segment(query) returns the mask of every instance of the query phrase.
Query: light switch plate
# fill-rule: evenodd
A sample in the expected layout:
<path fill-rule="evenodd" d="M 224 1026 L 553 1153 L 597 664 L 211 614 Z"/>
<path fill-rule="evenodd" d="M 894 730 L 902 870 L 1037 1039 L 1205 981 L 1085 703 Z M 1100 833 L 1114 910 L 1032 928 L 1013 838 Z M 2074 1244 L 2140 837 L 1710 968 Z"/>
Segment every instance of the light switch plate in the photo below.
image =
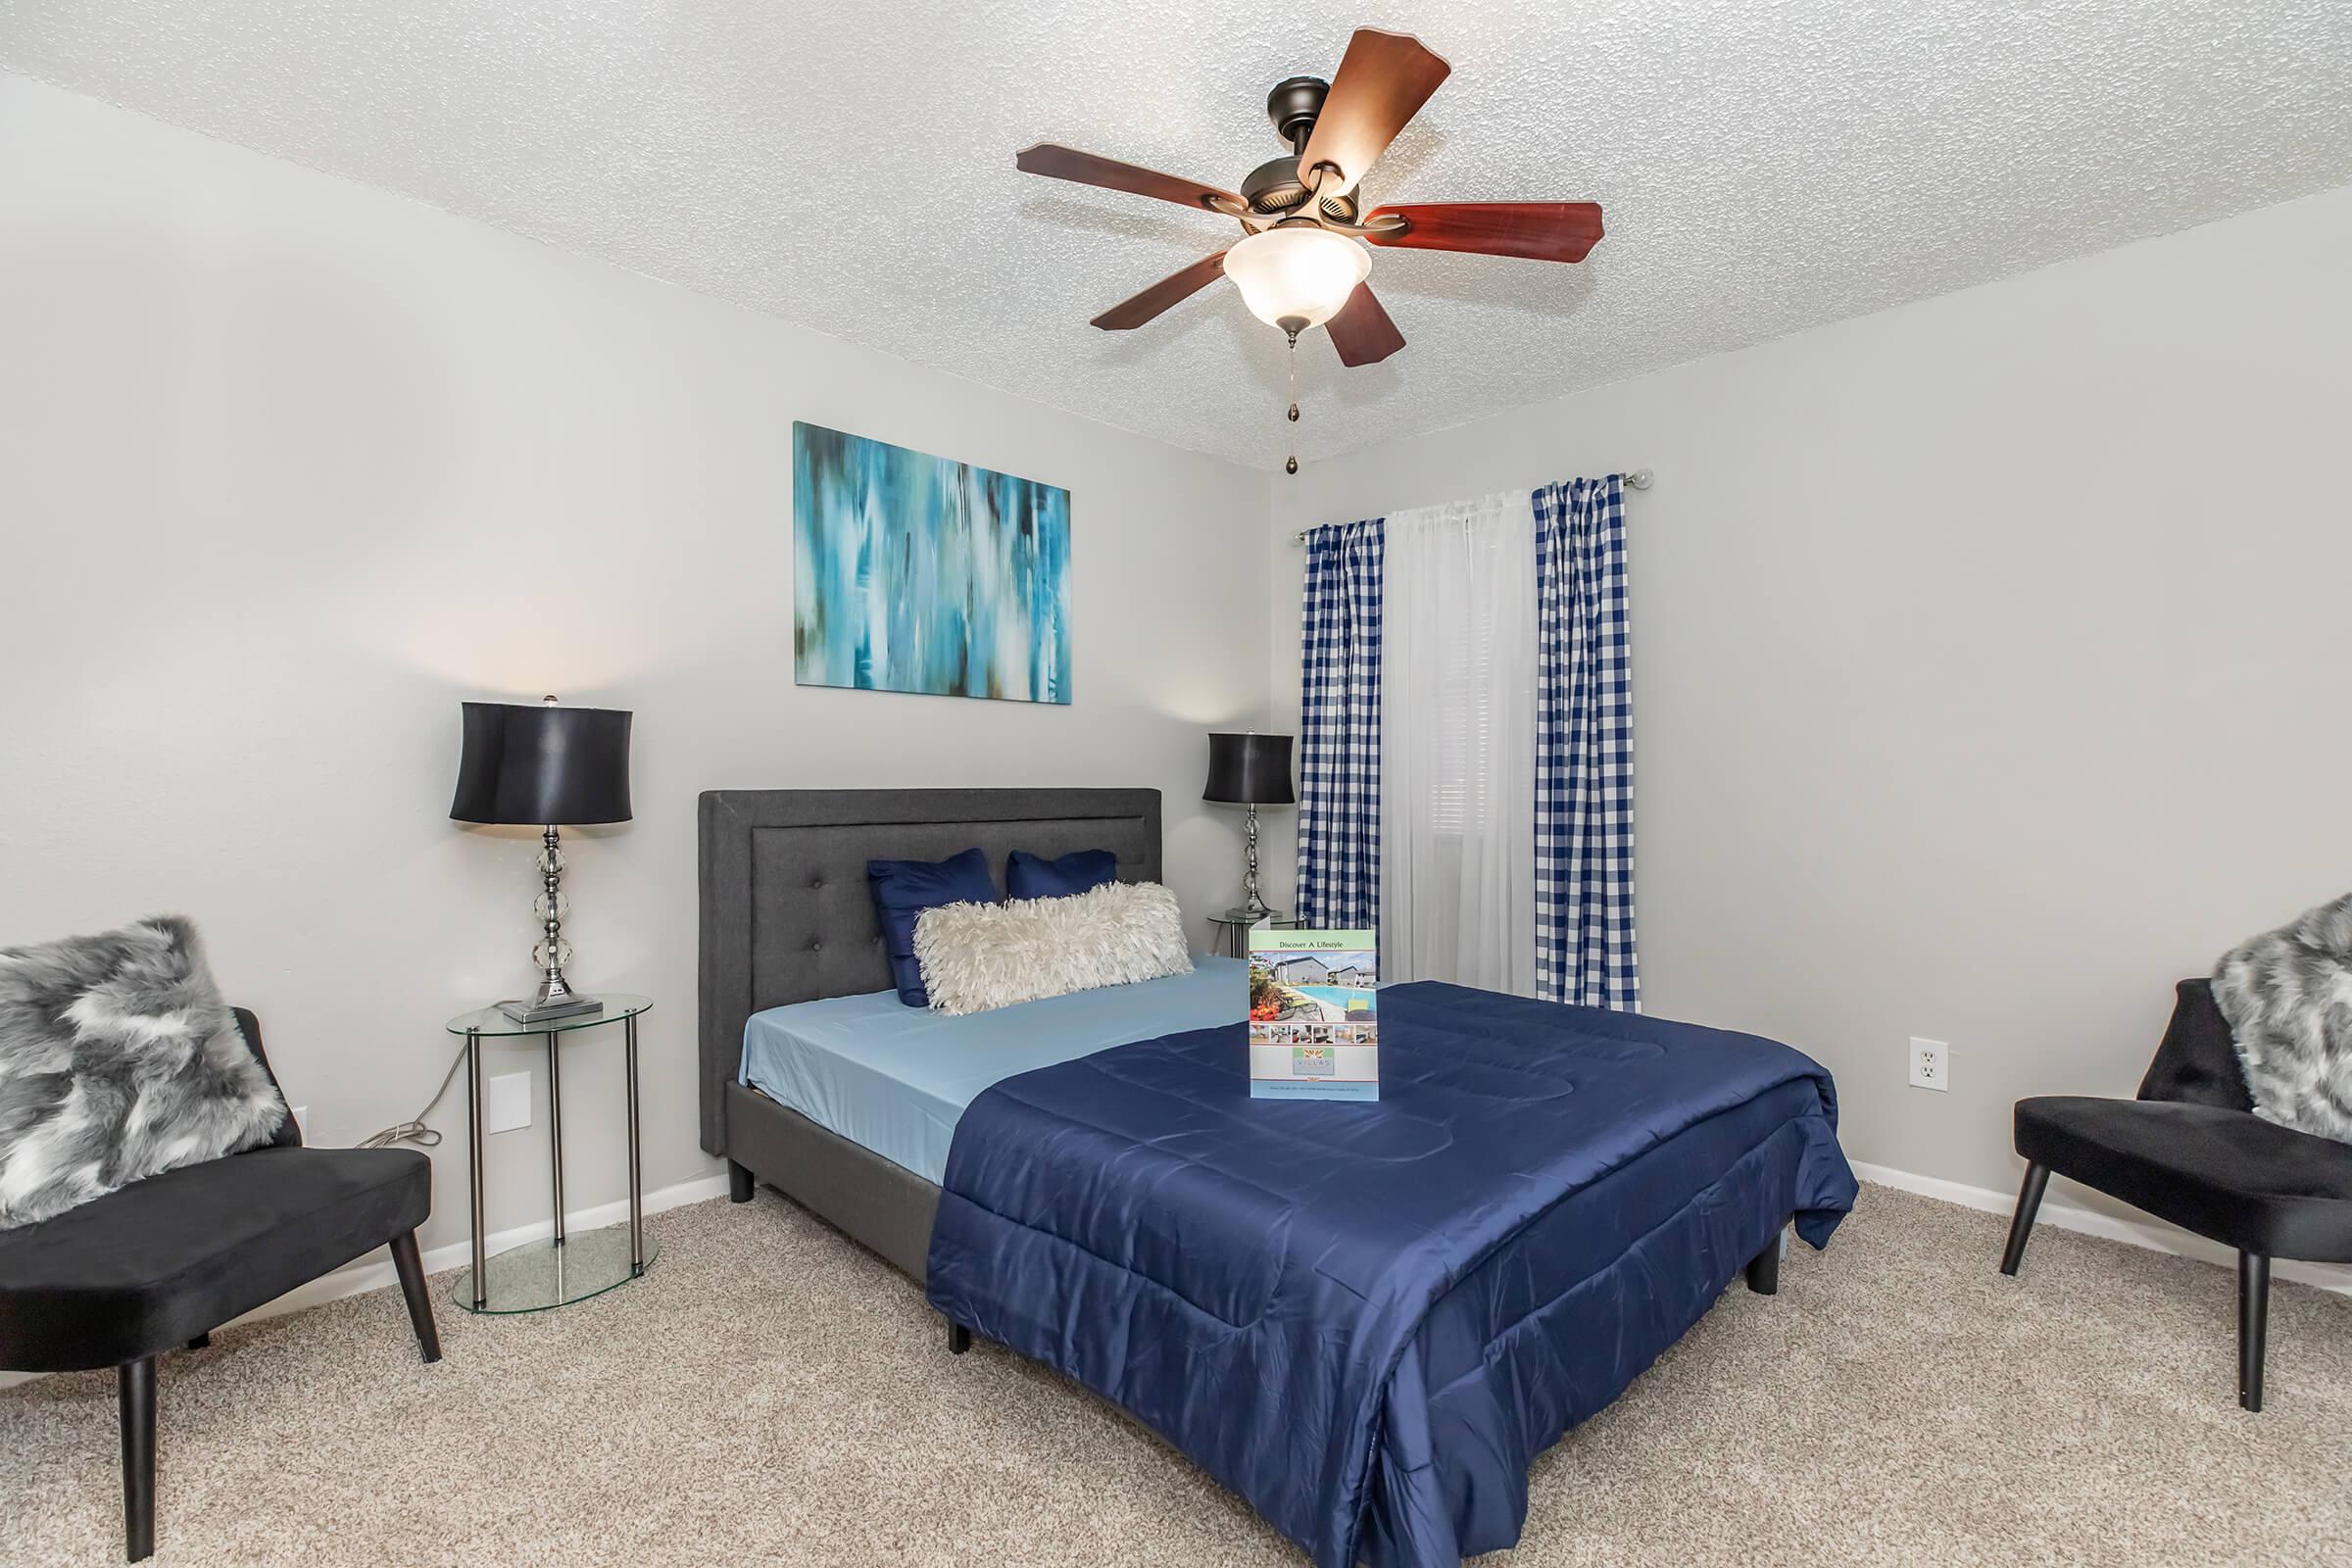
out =
<path fill-rule="evenodd" d="M 529 1128 L 532 1121 L 532 1073 L 526 1071 L 490 1077 L 487 1082 L 484 1111 L 486 1132 L 494 1134 Z"/>

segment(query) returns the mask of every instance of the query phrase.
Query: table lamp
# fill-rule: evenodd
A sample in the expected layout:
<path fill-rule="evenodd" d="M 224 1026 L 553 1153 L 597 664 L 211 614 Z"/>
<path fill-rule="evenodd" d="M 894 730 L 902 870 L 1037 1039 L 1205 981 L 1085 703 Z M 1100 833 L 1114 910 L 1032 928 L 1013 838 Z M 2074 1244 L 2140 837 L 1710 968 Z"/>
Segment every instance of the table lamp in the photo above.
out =
<path fill-rule="evenodd" d="M 466 702 L 463 704 L 463 749 L 451 819 L 479 824 L 542 826 L 545 835 L 537 863 L 544 884 L 533 912 L 542 925 L 542 938 L 532 951 L 532 961 L 543 973 L 532 999 L 499 1004 L 510 1018 L 528 1023 L 602 1011 L 602 1003 L 575 995 L 563 972 L 572 954 L 560 929 L 567 906 L 560 888 L 564 865 L 558 827 L 631 820 L 628 763 L 631 711 L 559 706 L 552 695 L 539 706 Z"/>
<path fill-rule="evenodd" d="M 1258 885 L 1258 836 L 1257 806 L 1296 804 L 1291 773 L 1292 737 L 1288 735 L 1211 733 L 1209 768 L 1202 800 L 1247 805 L 1244 911 L 1259 918 L 1272 912 L 1261 898 Z"/>

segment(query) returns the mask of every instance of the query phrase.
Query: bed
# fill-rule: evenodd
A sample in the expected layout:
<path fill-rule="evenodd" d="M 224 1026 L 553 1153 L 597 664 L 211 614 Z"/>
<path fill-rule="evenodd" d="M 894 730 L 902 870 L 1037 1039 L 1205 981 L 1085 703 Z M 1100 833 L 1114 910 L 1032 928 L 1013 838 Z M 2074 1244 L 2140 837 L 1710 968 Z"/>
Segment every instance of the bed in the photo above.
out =
<path fill-rule="evenodd" d="M 885 992 L 893 983 L 868 887 L 869 858 L 940 858 L 979 846 L 999 872 L 1014 848 L 1053 858 L 1086 849 L 1109 849 L 1123 882 L 1161 880 L 1161 807 L 1155 789 L 1047 788 L 1033 789 L 708 791 L 699 798 L 699 1061 L 702 1148 L 728 1160 L 732 1198 L 749 1200 L 755 1181 L 768 1183 L 922 1283 L 939 1194 L 937 1185 L 742 1083 L 746 1024 L 757 1013 L 793 1004 Z"/>
<path fill-rule="evenodd" d="M 857 1072 L 921 1077 L 891 1066 L 891 1015 L 858 1010 L 890 983 L 863 873 L 868 858 L 942 858 L 977 844 L 990 858 L 1110 848 L 1123 880 L 1159 879 L 1159 804 L 1151 790 L 712 792 L 701 801 L 703 1144 L 729 1161 L 734 1197 L 764 1180 L 922 1282 L 958 1350 L 976 1331 L 1102 1394 L 1168 1439 L 1325 1567 L 1433 1568 L 1516 1543 L 1532 1458 L 1622 1391 L 1740 1275 L 1770 1291 L 1786 1225 L 1821 1247 L 1854 1198 L 1827 1073 L 1788 1046 L 1722 1031 L 1418 982 L 1383 990 L 1383 1101 L 1376 1106 L 1248 1100 L 1242 1026 L 1169 1014 L 1170 1032 L 1109 1044 L 1017 1038 L 1000 1042 L 1010 1076 L 976 1067 L 911 1084 L 868 1124 L 853 1119 Z M 787 1006 L 796 1023 L 760 1059 L 759 1015 Z M 750 1076 L 819 1112 L 831 1128 L 745 1080 Z"/>

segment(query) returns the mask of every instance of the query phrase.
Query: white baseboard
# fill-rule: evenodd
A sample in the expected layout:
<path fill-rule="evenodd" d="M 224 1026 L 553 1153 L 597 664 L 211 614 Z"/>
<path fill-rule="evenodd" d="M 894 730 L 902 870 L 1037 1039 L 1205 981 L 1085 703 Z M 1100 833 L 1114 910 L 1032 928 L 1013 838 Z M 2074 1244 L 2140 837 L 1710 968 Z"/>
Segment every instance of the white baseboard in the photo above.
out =
<path fill-rule="evenodd" d="M 279 1315 L 395 1284 L 395 1274 L 388 1254 L 371 1254 L 375 1260 L 345 1266 L 233 1320 L 238 1323 Z M 648 1215 L 713 1198 L 729 1190 L 724 1171 L 646 1193 L 641 1210 Z M 625 1199 L 565 1214 L 567 1232 L 582 1232 L 626 1222 L 629 1208 Z M 426 1274 L 471 1265 L 470 1237 L 424 1250 L 421 1261 Z M 485 1250 L 490 1256 L 522 1244 L 551 1237 L 555 1229 L 551 1218 L 490 1235 Z"/>
<path fill-rule="evenodd" d="M 2036 1222 L 2150 1250 L 2234 1268 L 2234 1251 L 2154 1218 L 2132 1219 L 2045 1199 Z M 2005 1215 L 2013 1213 L 2016 1195 L 1857 1161 L 1851 1167 L 1860 1179 L 1974 1209 Z M 246 1314 L 238 1322 L 273 1316 L 392 1285 L 394 1273 L 388 1257 L 340 1269 Z M 642 1209 L 650 1214 L 714 1198 L 728 1191 L 727 1176 L 721 1172 L 647 1193 Z M 2352 1296 L 2352 1268 L 2280 1259 L 2274 1265 L 2274 1276 Z M 626 1200 L 566 1214 L 567 1229 L 583 1232 L 626 1221 Z M 471 1264 L 469 1238 L 425 1251 L 422 1264 L 428 1274 Z M 554 1234 L 551 1219 L 493 1234 L 486 1245 L 491 1254 Z"/>
<path fill-rule="evenodd" d="M 2132 1220 L 2045 1200 L 2037 1222 L 2223 1266 L 2234 1266 L 2235 1254 L 2229 1250 L 2161 1222 Z M 391 1285 L 395 1276 L 388 1257 L 343 1268 L 274 1299 L 234 1321 L 243 1322 L 279 1315 Z M 2015 1195 L 1857 1161 L 1851 1166 L 1859 1179 L 1971 1208 L 2005 1215 L 2014 1211 Z M 727 1176 L 722 1172 L 647 1193 L 642 1207 L 649 1214 L 715 1198 L 727 1190 Z M 2274 1276 L 2352 1296 L 2352 1268 L 2280 1260 L 2274 1265 Z M 622 1200 L 566 1215 L 568 1230 L 583 1231 L 626 1221 L 627 1205 Z M 470 1264 L 469 1238 L 425 1251 L 422 1261 L 427 1274 Z M 490 1236 L 487 1247 L 491 1253 L 553 1235 L 552 1221 L 544 1220 Z M 0 1373 L 0 1389 L 27 1379 L 27 1374 Z"/>
<path fill-rule="evenodd" d="M 311 1282 L 232 1320 L 232 1325 L 281 1315 L 392 1285 L 396 1278 L 388 1253 L 379 1250 L 367 1261 L 353 1263 Z M 645 1194 L 642 1212 L 651 1214 L 714 1198 L 729 1190 L 724 1171 Z M 625 1199 L 566 1214 L 567 1232 L 582 1232 L 627 1221 L 628 1207 Z M 427 1274 L 471 1265 L 470 1237 L 422 1252 L 422 1265 Z M 552 1218 L 490 1235 L 485 1248 L 491 1255 L 522 1244 L 550 1237 L 554 1229 Z M 38 1374 L 0 1372 L 0 1389 L 24 1382 Z"/>
<path fill-rule="evenodd" d="M 2235 1251 L 2155 1219 L 2135 1220 L 2044 1199 L 2036 1222 L 2154 1250 L 2235 1268 Z M 1859 1179 L 1952 1203 L 2004 1215 L 2014 1214 L 2016 1195 L 1856 1161 L 1851 1166 Z M 2311 1285 L 2340 1294 L 2352 1295 L 2352 1268 L 2280 1259 L 2274 1264 L 2273 1277 Z"/>

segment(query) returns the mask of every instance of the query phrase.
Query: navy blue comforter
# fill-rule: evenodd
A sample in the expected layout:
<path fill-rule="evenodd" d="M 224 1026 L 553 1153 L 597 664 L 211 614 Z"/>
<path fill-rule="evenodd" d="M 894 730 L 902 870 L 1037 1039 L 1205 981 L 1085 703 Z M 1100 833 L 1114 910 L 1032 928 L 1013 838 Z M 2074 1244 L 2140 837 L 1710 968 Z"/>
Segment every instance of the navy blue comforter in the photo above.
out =
<path fill-rule="evenodd" d="M 1123 1046 L 1004 1080 L 974 1101 L 956 1130 L 929 1257 L 929 1299 L 956 1322 L 1070 1375 L 1154 1428 L 1325 1567 L 1427 1568 L 1515 1544 L 1527 1510 L 1527 1466 L 1570 1426 L 1602 1407 L 1683 1334 L 1788 1219 L 1818 1249 L 1850 1207 L 1857 1187 L 1835 1138 L 1835 1091 L 1826 1070 L 1790 1048 L 1747 1035 L 1419 982 L 1381 993 L 1382 1099 L 1376 1103 L 1250 1101 L 1240 1025 Z"/>

